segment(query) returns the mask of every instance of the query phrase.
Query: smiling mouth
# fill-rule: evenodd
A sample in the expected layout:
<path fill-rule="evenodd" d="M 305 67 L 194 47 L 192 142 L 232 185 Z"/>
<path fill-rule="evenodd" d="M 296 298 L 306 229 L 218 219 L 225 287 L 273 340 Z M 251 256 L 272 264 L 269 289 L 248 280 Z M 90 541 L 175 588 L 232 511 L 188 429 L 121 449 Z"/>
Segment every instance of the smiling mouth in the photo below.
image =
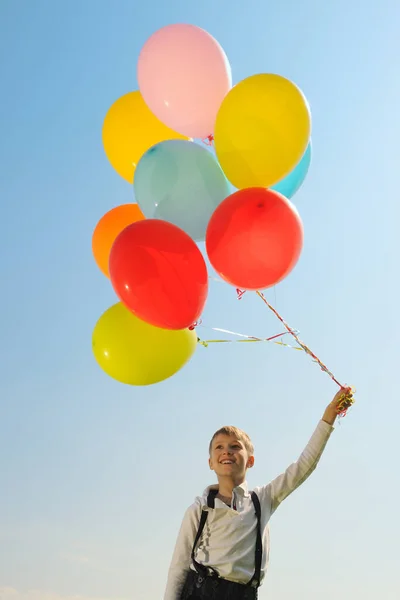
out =
<path fill-rule="evenodd" d="M 221 463 L 219 464 L 226 465 L 233 465 L 234 463 L 234 461 L 230 461 L 228 460 L 226 461 L 221 461 Z"/>

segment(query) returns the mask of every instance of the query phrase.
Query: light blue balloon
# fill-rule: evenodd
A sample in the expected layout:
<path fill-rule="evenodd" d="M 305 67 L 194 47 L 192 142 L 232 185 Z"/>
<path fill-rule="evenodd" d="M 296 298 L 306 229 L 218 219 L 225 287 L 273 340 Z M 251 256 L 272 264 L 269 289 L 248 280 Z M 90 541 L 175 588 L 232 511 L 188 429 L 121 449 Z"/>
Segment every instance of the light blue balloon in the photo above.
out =
<path fill-rule="evenodd" d="M 177 225 L 192 237 L 196 241 L 204 241 L 210 218 L 217 207 L 231 192 L 230 185 L 214 155 L 205 148 L 196 143 L 183 140 L 168 140 L 155 145 L 144 154 L 137 165 L 134 180 L 134 191 L 136 199 L 145 217 L 161 219 Z"/>
<path fill-rule="evenodd" d="M 311 140 L 302 158 L 295 168 L 284 178 L 272 187 L 270 188 L 280 193 L 290 200 L 302 185 L 307 175 L 311 162 L 311 155 L 312 153 Z"/>

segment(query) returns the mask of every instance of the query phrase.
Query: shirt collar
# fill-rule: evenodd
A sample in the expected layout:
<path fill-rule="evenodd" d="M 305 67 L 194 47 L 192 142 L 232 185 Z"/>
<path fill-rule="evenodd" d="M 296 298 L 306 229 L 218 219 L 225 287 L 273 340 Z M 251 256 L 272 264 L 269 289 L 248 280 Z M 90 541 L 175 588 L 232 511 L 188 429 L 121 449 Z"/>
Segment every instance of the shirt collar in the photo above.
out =
<path fill-rule="evenodd" d="M 244 497 L 249 497 L 250 495 L 248 487 L 247 481 L 244 481 L 241 485 L 236 488 L 239 492 L 240 493 L 242 493 Z"/>
<path fill-rule="evenodd" d="M 240 495 L 242 495 L 245 497 L 249 497 L 250 493 L 249 492 L 247 481 L 244 481 L 243 483 L 233 489 Z M 210 491 L 213 490 L 218 490 L 220 485 L 216 484 L 212 484 L 206 488 L 204 492 L 204 496 L 207 497 Z"/>

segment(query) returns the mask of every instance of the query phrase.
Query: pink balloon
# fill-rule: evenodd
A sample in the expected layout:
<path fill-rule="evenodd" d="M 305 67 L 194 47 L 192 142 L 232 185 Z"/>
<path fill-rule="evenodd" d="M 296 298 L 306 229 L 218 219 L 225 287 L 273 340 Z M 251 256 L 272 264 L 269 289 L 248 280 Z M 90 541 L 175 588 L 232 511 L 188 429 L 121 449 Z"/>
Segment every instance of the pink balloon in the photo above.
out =
<path fill-rule="evenodd" d="M 140 91 L 148 107 L 163 123 L 178 132 L 189 137 L 205 138 L 213 133 L 216 116 L 222 101 L 232 86 L 231 68 L 225 52 L 216 40 L 204 30 L 196 26 L 185 24 L 176 24 L 164 27 L 154 33 L 144 45 L 139 56 L 137 74 Z"/>

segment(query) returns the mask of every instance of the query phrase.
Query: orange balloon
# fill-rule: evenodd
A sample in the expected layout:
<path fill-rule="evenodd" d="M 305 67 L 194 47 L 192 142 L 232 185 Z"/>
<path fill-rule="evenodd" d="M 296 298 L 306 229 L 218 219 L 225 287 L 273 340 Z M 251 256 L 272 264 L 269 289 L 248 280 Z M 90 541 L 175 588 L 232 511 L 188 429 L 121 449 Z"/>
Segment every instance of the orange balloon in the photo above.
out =
<path fill-rule="evenodd" d="M 137 204 L 132 203 L 118 206 L 107 212 L 99 221 L 93 233 L 92 240 L 92 249 L 95 260 L 101 271 L 109 278 L 109 269 L 108 265 L 110 252 L 114 242 L 118 235 L 128 226 L 138 221 L 146 219 Z"/>

